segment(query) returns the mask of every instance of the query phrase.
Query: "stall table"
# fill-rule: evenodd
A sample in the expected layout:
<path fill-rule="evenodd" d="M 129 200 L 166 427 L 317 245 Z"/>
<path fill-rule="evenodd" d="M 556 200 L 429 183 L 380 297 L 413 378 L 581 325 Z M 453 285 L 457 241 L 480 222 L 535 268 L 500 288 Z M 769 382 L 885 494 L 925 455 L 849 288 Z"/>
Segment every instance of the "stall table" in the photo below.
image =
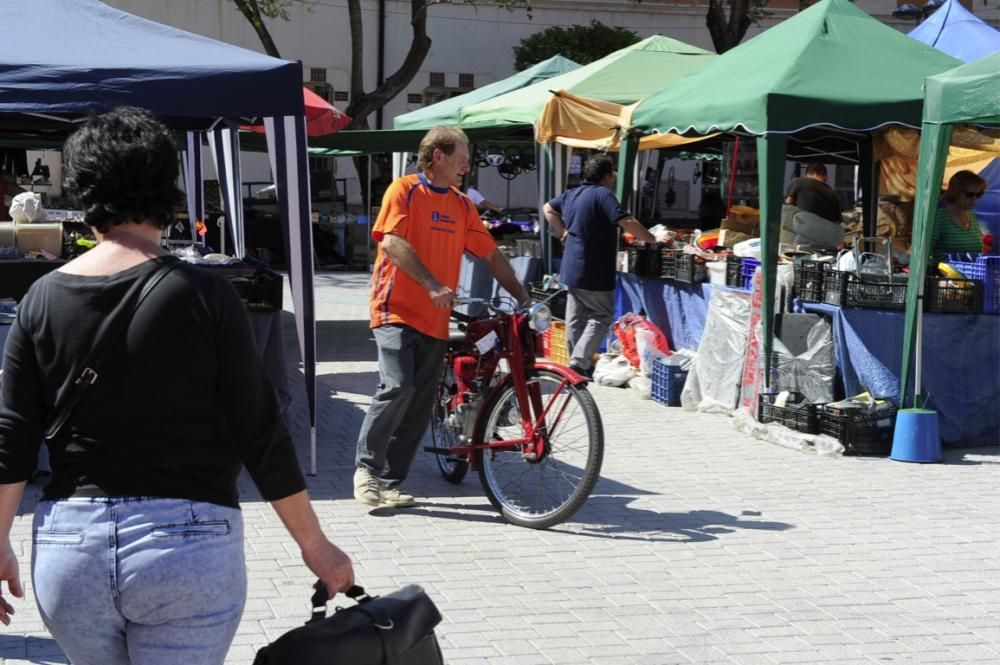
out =
<path fill-rule="evenodd" d="M 709 282 L 690 284 L 664 279 L 639 277 L 632 274 L 619 272 L 617 278 L 614 320 L 629 312 L 645 312 L 646 317 L 664 332 L 672 349 L 697 349 L 703 332 L 713 287 Z"/>
<path fill-rule="evenodd" d="M 1000 445 L 1000 316 L 986 315 L 924 313 L 923 318 L 922 375 L 923 390 L 930 396 L 928 407 L 938 411 L 942 439 L 946 444 L 957 446 Z M 866 391 L 876 396 L 898 400 L 904 323 L 903 312 L 873 309 L 843 308 L 822 303 L 798 302 L 797 309 L 823 314 L 832 320 L 836 360 L 845 395 L 854 395 Z"/>

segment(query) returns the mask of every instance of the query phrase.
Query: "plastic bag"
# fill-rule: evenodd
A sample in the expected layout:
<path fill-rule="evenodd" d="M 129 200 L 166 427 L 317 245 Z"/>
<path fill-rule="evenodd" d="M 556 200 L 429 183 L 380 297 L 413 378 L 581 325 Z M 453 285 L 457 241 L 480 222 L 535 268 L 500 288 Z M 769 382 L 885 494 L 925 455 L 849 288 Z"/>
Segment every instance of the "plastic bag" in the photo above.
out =
<path fill-rule="evenodd" d="M 47 216 L 41 203 L 41 195 L 33 192 L 23 192 L 14 196 L 9 211 L 10 216 L 14 223 L 29 223 L 46 221 Z"/>
<path fill-rule="evenodd" d="M 620 343 L 622 355 L 635 367 L 641 368 L 640 355 L 636 337 L 637 331 L 641 329 L 650 331 L 653 335 L 652 339 L 647 337 L 644 344 L 651 344 L 665 356 L 670 355 L 669 345 L 663 332 L 655 325 L 642 316 L 634 313 L 628 313 L 619 318 L 613 326 L 613 330 Z M 651 373 L 653 359 L 648 359 L 649 373 Z M 646 353 L 653 353 L 646 346 Z"/>
<path fill-rule="evenodd" d="M 635 337 L 641 375 L 651 377 L 655 360 L 659 358 L 667 358 L 670 354 L 659 346 L 656 332 L 654 331 L 655 325 L 645 322 L 649 325 L 636 325 L 635 330 Z M 666 342 L 664 337 L 663 342 L 665 347 Z"/>
<path fill-rule="evenodd" d="M 606 354 L 601 356 L 594 370 L 593 379 L 597 384 L 607 386 L 622 386 L 635 376 L 635 370 L 628 360 L 622 355 L 608 355 Z"/>

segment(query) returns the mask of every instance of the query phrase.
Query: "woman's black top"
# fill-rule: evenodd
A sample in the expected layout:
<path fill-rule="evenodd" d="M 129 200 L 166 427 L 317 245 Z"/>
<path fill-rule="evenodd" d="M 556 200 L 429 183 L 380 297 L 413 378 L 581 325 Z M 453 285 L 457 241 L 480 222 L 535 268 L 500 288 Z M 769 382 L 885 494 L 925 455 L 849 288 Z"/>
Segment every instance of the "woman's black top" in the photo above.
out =
<path fill-rule="evenodd" d="M 235 290 L 222 276 L 186 263 L 166 275 L 145 300 L 98 370 L 99 377 L 81 401 L 57 442 L 50 446 L 51 478 L 42 495 L 46 501 L 74 496 L 161 497 L 188 499 L 238 507 L 237 476 L 244 465 L 266 501 L 277 500 L 305 488 L 291 439 L 280 417 L 276 396 L 257 354 L 248 316 Z M 107 320 L 134 306 L 122 300 L 136 280 L 145 280 L 162 262 L 179 260 L 162 256 L 109 276 L 82 276 L 55 271 L 36 281 L 22 302 L 8 339 L 0 386 L 0 484 L 27 480 L 35 467 L 43 432 L 58 397 L 79 374 Z"/>

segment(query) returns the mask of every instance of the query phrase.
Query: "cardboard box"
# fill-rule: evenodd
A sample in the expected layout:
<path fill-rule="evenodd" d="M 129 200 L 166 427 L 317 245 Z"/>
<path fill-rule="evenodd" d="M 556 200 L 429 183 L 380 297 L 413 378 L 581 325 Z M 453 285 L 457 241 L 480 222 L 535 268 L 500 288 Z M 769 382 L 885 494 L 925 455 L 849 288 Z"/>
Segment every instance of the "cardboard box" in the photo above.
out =
<path fill-rule="evenodd" d="M 745 233 L 729 229 L 722 229 L 719 234 L 718 244 L 723 247 L 732 248 L 740 242 L 751 239 L 751 237 Z"/>
<path fill-rule="evenodd" d="M 15 244 L 22 253 L 37 252 L 44 250 L 58 257 L 62 257 L 63 249 L 62 223 L 32 223 L 15 225 Z"/>

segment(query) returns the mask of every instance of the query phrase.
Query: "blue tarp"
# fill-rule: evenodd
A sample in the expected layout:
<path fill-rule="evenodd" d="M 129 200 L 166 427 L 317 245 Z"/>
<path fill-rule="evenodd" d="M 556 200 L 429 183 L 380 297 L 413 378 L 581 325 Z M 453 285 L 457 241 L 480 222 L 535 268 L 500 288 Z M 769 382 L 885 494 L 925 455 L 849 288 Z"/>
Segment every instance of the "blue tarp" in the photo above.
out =
<path fill-rule="evenodd" d="M 634 275 L 618 272 L 617 280 L 614 321 L 627 312 L 642 313 L 665 334 L 671 349 L 698 349 L 703 334 L 713 287 L 708 283 L 687 284 L 671 280 L 638 277 Z"/>
<path fill-rule="evenodd" d="M 1000 254 L 1000 207 L 997 203 L 1000 199 L 1000 157 L 992 161 L 979 175 L 987 181 L 987 193 L 979 201 L 974 209 L 976 215 L 981 225 L 993 238 L 992 254 Z"/>
<path fill-rule="evenodd" d="M 0 0 L 0 64 L 0 113 L 82 114 L 107 111 L 122 105 L 140 106 L 162 117 L 233 117 L 302 115 L 303 108 L 301 64 L 278 59 L 159 24 L 110 7 L 95 0 Z"/>
<path fill-rule="evenodd" d="M 931 16 L 907 35 L 965 62 L 970 62 L 1000 49 L 1000 32 L 984 22 L 962 6 L 958 0 L 947 0 Z"/>
<path fill-rule="evenodd" d="M 1000 446 L 1000 411 L 996 408 L 1000 397 L 1000 357 L 996 353 L 1000 340 L 1000 316 L 986 315 L 924 313 L 923 318 L 923 385 L 930 398 L 928 407 L 939 413 L 941 439 L 951 446 Z M 870 309 L 845 309 L 821 303 L 801 302 L 801 310 L 828 315 L 833 322 L 836 360 L 846 396 L 864 392 L 898 401 L 901 361 L 899 350 L 903 332 L 904 312 Z"/>

